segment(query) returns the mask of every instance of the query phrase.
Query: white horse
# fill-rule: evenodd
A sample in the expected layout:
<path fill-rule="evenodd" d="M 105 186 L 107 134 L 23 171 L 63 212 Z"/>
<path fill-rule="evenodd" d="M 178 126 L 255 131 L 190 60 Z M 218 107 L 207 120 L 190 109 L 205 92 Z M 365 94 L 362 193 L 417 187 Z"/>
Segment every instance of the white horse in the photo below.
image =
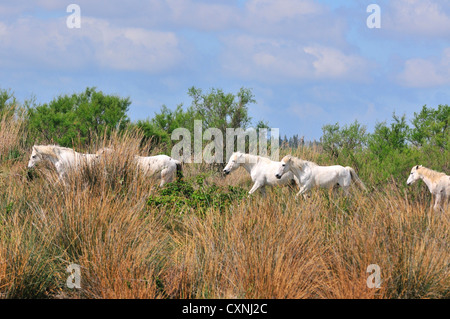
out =
<path fill-rule="evenodd" d="M 148 174 L 150 176 L 156 175 L 161 178 L 160 187 L 161 187 L 168 183 L 175 181 L 178 172 L 181 172 L 182 167 L 181 162 L 170 157 L 166 155 L 160 155 L 144 157 L 136 155 L 134 158 L 137 164 L 137 166 L 143 170 L 144 174 Z"/>
<path fill-rule="evenodd" d="M 168 183 L 175 181 L 177 176 L 178 172 L 181 172 L 182 168 L 181 162 L 170 157 L 166 155 L 147 156 L 146 157 L 135 155 L 134 158 L 134 162 L 138 169 L 141 169 L 144 174 L 151 176 L 157 175 L 161 180 L 159 187 L 161 187 Z M 95 154 L 101 155 L 106 154 L 110 154 L 114 152 L 114 150 L 110 148 L 102 148 Z"/>
<path fill-rule="evenodd" d="M 294 182 L 299 186 L 298 180 L 292 173 L 288 173 L 280 179 L 275 178 L 275 173 L 277 169 L 279 162 L 273 161 L 268 158 L 255 155 L 240 153 L 242 152 L 234 152 L 231 156 L 226 166 L 223 171 L 227 175 L 242 165 L 247 171 L 249 173 L 254 184 L 248 193 L 250 195 L 260 188 L 261 193 L 265 194 L 265 185 L 273 186 L 278 185 L 283 185 Z"/>
<path fill-rule="evenodd" d="M 422 179 L 428 187 L 429 191 L 435 198 L 435 200 L 433 208 L 435 211 L 444 210 L 444 203 L 448 205 L 448 201 L 450 198 L 450 176 L 444 173 L 435 171 L 431 169 L 425 167 L 421 165 L 415 165 L 411 170 L 411 172 L 407 180 L 407 186 L 412 184 L 419 179 Z"/>
<path fill-rule="evenodd" d="M 98 158 L 98 154 L 87 154 L 79 153 L 70 148 L 63 147 L 56 145 L 34 145 L 32 148 L 32 152 L 28 164 L 28 169 L 32 169 L 37 163 L 46 160 L 52 163 L 56 169 L 60 180 L 64 181 L 64 180 L 71 171 L 78 169 L 83 165 L 90 165 Z"/>
<path fill-rule="evenodd" d="M 344 167 L 339 165 L 327 166 L 320 166 L 316 163 L 304 160 L 288 155 L 282 159 L 277 168 L 275 176 L 278 178 L 282 178 L 287 173 L 292 172 L 299 180 L 301 187 L 296 196 L 297 196 L 311 190 L 313 187 L 332 188 L 339 186 L 343 188 L 346 194 L 347 194 L 352 181 L 355 181 L 362 190 L 367 190 L 365 186 L 359 178 L 353 168 L 349 167 Z"/>

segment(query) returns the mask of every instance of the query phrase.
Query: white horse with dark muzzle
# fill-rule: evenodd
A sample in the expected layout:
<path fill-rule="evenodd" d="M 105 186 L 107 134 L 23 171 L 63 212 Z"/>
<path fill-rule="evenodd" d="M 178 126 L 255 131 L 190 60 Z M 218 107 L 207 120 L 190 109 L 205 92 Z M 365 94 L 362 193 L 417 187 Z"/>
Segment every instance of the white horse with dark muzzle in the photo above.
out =
<path fill-rule="evenodd" d="M 280 179 L 276 178 L 275 175 L 279 162 L 273 161 L 268 158 L 260 156 L 235 152 L 231 156 L 226 166 L 223 171 L 227 175 L 238 168 L 242 165 L 247 171 L 249 173 L 254 184 L 248 193 L 250 195 L 260 188 L 261 193 L 265 194 L 265 186 L 285 185 L 294 182 L 299 186 L 298 179 L 291 173 L 286 174 Z"/>
<path fill-rule="evenodd" d="M 92 165 L 99 156 L 96 154 L 87 154 L 79 153 L 70 148 L 63 147 L 55 145 L 33 145 L 32 152 L 27 167 L 31 170 L 38 163 L 42 161 L 48 161 L 53 164 L 58 174 L 60 180 L 64 181 L 68 174 L 78 169 L 83 165 Z"/>
<path fill-rule="evenodd" d="M 407 186 L 412 184 L 419 179 L 423 180 L 427 186 L 430 192 L 435 198 L 434 206 L 433 207 L 434 211 L 444 210 L 445 203 L 448 207 L 448 202 L 450 198 L 450 176 L 444 173 L 435 171 L 431 169 L 425 167 L 421 165 L 417 165 L 412 168 L 409 176 L 407 182 Z"/>
<path fill-rule="evenodd" d="M 339 165 L 327 166 L 320 166 L 313 162 L 307 161 L 288 155 L 286 155 L 278 165 L 276 174 L 274 175 L 278 178 L 282 178 L 285 174 L 290 172 L 294 174 L 299 180 L 301 187 L 296 196 L 303 194 L 310 190 L 314 187 L 331 188 L 338 186 L 342 187 L 347 195 L 352 181 L 353 181 L 363 190 L 367 190 L 362 182 L 357 175 L 353 168 L 349 167 L 344 167 Z"/>

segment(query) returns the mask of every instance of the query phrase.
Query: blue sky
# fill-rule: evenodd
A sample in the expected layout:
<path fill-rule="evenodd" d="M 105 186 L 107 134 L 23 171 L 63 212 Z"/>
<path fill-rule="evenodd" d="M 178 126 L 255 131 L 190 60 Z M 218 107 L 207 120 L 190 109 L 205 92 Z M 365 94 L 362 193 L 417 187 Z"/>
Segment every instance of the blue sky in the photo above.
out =
<path fill-rule="evenodd" d="M 250 106 L 250 113 L 255 123 L 260 120 L 267 121 L 271 127 L 280 128 L 280 136 L 298 134 L 309 140 L 320 138 L 323 125 L 338 122 L 342 125 L 351 123 L 356 119 L 371 131 L 377 121 L 390 121 L 394 111 L 399 115 L 406 114 L 409 118 L 424 105 L 435 107 L 440 104 L 450 104 L 450 0 L 398 0 L 394 1 L 334 0 L 155 0 L 105 1 L 18 0 L 0 2 L 0 89 L 12 89 L 20 102 L 34 97 L 37 103 L 45 103 L 59 95 L 83 91 L 86 87 L 95 86 L 99 91 L 131 98 L 129 115 L 132 120 L 150 118 L 164 104 L 173 109 L 180 103 L 189 106 L 188 87 L 195 86 L 203 89 L 220 88 L 226 92 L 237 93 L 241 87 L 252 88 L 257 103 Z M 381 9 L 381 29 L 368 29 L 366 22 L 369 15 L 366 11 L 368 4 L 378 4 Z M 70 15 L 65 9 L 72 3 L 79 5 L 81 12 L 81 28 L 69 29 L 65 22 Z"/>

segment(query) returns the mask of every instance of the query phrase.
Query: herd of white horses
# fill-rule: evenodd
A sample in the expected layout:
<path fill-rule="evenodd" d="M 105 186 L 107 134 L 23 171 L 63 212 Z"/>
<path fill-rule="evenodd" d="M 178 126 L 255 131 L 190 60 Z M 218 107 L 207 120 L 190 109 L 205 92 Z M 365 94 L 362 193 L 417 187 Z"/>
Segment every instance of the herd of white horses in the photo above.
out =
<path fill-rule="evenodd" d="M 367 191 L 366 187 L 357 175 L 353 168 L 338 165 L 328 166 L 321 166 L 313 162 L 287 155 L 280 161 L 273 161 L 269 158 L 239 152 L 235 152 L 231 156 L 223 171 L 227 175 L 241 166 L 249 173 L 254 184 L 249 192 L 249 196 L 259 189 L 264 195 L 266 186 L 284 185 L 294 183 L 300 188 L 296 196 L 303 195 L 317 187 L 332 189 L 336 187 L 341 187 L 347 196 L 352 182 L 358 185 L 362 190 Z M 32 169 L 39 161 L 50 161 L 54 166 L 60 179 L 64 181 L 70 173 L 77 170 L 83 165 L 95 165 L 100 158 L 109 154 L 114 156 L 114 150 L 109 148 L 102 148 L 94 154 L 85 154 L 76 152 L 72 149 L 55 145 L 34 145 L 28 164 L 28 169 Z M 419 179 L 423 180 L 434 197 L 433 210 L 443 212 L 450 198 L 450 176 L 444 173 L 435 171 L 421 165 L 417 165 L 412 168 L 406 184 L 410 185 Z M 182 166 L 182 162 L 165 155 L 159 155 L 146 157 L 135 155 L 134 160 L 136 166 L 141 169 L 143 173 L 155 176 L 160 179 L 160 187 L 175 180 L 178 172 Z"/>

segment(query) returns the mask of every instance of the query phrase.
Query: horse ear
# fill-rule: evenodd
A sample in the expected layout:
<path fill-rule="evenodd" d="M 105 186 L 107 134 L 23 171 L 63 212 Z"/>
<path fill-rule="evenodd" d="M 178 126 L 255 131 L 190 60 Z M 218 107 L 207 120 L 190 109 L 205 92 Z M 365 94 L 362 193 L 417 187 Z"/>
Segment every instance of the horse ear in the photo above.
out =
<path fill-rule="evenodd" d="M 416 168 L 417 170 L 419 167 L 419 165 L 417 165 Z"/>

